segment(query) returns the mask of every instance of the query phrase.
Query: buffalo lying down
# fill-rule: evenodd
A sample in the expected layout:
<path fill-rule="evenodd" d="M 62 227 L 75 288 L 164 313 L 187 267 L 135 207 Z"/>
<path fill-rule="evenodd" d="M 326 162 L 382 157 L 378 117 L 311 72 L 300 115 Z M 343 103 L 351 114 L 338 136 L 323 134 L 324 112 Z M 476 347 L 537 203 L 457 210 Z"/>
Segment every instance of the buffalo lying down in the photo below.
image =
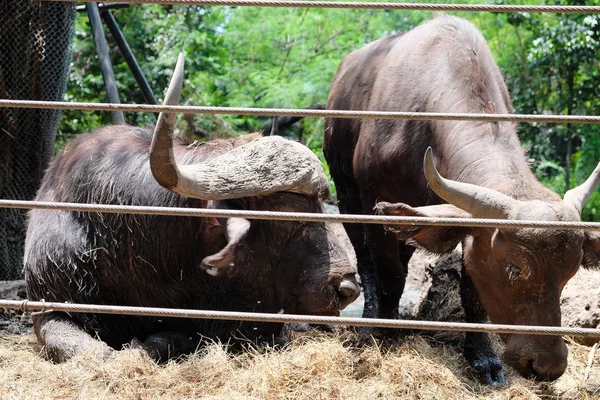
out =
<path fill-rule="evenodd" d="M 33 210 L 30 214 L 26 241 L 25 272 L 29 298 L 50 301 L 159 307 L 335 315 L 358 296 L 360 290 L 352 267 L 338 241 L 325 224 L 316 223 L 158 216 Z M 328 194 L 328 182 L 317 157 L 304 146 L 282 138 L 251 135 L 193 145 L 173 141 L 174 115 L 161 114 L 154 133 L 130 126 L 115 126 L 78 136 L 49 166 L 36 200 L 47 201 L 257 210 L 322 212 L 322 201 Z M 167 348 L 172 356 L 194 348 L 201 336 L 225 340 L 236 334 L 249 339 L 279 334 L 282 325 L 222 321 L 144 318 L 114 315 L 68 314 L 49 312 L 34 317 L 35 332 L 50 359 L 62 361 L 85 349 L 108 354 L 135 339 L 155 356 L 164 357 Z M 178 103 L 183 73 L 183 60 L 180 56 L 166 100 L 168 104 Z"/>
<path fill-rule="evenodd" d="M 325 127 L 324 152 L 337 188 L 341 213 L 372 213 L 374 208 L 385 215 L 499 218 L 527 220 L 579 221 L 582 207 L 598 184 L 600 172 L 598 167 L 585 184 L 568 192 L 563 200 L 538 182 L 530 170 L 514 124 L 507 122 L 372 120 L 328 119 Z M 435 227 L 389 227 L 391 234 L 378 225 L 361 226 L 349 224 L 346 229 L 355 248 L 366 298 L 365 317 L 395 317 L 405 281 L 407 263 L 416 246 L 435 253 L 451 252 L 459 242 L 463 243 L 465 272 L 461 287 L 463 304 L 468 322 L 484 322 L 488 316 L 494 323 L 559 326 L 561 322 L 559 302 L 561 290 L 582 264 L 586 267 L 597 267 L 599 242 L 591 233 L 535 229 L 502 229 Z M 328 104 L 329 109 L 471 113 L 511 113 L 513 109 L 505 84 L 483 37 L 471 24 L 459 18 L 441 16 L 405 34 L 380 39 L 345 57 L 334 78 Z M 542 379 L 555 379 L 562 375 L 567 365 L 567 349 L 561 337 L 554 336 L 503 335 L 506 345 L 505 360 L 524 376 Z M 486 334 L 467 333 L 464 352 L 471 365 L 477 368 L 488 382 L 502 381 L 501 365 Z M 423 168 L 423 157 L 428 147 L 434 148 L 427 154 Z"/>

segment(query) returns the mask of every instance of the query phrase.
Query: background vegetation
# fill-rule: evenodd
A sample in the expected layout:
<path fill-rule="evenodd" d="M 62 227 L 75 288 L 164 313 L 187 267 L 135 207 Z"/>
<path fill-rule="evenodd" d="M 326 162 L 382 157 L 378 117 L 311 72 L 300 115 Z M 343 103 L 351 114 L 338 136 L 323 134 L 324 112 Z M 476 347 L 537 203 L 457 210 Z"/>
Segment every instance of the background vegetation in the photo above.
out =
<path fill-rule="evenodd" d="M 133 5 L 113 12 L 158 98 L 162 98 L 179 51 L 186 51 L 186 80 L 184 85 L 183 104 L 196 105 L 303 108 L 326 102 L 330 82 L 343 56 L 369 42 L 388 34 L 407 30 L 430 18 L 432 13 L 401 11 L 229 7 L 143 6 Z M 600 115 L 600 74 L 598 66 L 600 51 L 600 15 L 505 13 L 455 13 L 474 23 L 485 36 L 508 85 L 517 113 Z M 593 169 L 600 158 L 600 139 L 596 125 L 520 124 L 519 132 L 523 145 L 528 149 L 533 170 L 544 183 L 558 193 L 581 182 Z M 107 101 L 86 14 L 77 16 L 73 58 L 66 101 Z M 195 116 L 182 116 L 179 128 L 183 134 L 203 140 L 257 130 L 267 121 L 263 118 L 240 116 Z M 110 114 L 70 111 L 62 115 L 57 144 L 58 149 L 74 135 L 110 123 Z M 122 102 L 144 102 L 131 74 L 107 31 L 113 64 Z M 305 119 L 295 126 L 293 134 L 321 156 L 323 119 Z M 584 210 L 583 219 L 600 221 L 600 196 L 596 193 Z M 129 123 L 145 126 L 155 122 L 151 113 L 128 113 L 125 117 Z M 600 5 L 600 0 L 547 1 L 546 4 Z M 523 4 L 540 4 L 540 1 L 524 1 Z"/>

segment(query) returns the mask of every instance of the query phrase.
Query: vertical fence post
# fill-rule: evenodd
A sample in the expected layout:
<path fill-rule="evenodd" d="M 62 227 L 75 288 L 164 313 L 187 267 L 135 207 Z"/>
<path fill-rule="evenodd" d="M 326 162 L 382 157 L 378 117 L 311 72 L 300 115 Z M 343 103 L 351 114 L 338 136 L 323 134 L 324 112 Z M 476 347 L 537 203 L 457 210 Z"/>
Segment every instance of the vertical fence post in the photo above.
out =
<path fill-rule="evenodd" d="M 97 3 L 87 3 L 87 11 L 98 57 L 107 93 L 108 99 L 110 103 L 120 103 L 118 92 L 111 64 L 106 41 L 102 27 L 99 11 Z M 113 124 L 125 124 L 125 120 L 123 112 L 119 111 L 111 111 Z"/>
<path fill-rule="evenodd" d="M 147 104 L 158 104 L 153 92 L 140 67 L 117 22 L 109 8 L 102 8 L 101 12 L 101 16 L 109 30 L 119 49 L 121 54 L 129 67 Z M 157 118 L 159 113 L 154 113 Z"/>

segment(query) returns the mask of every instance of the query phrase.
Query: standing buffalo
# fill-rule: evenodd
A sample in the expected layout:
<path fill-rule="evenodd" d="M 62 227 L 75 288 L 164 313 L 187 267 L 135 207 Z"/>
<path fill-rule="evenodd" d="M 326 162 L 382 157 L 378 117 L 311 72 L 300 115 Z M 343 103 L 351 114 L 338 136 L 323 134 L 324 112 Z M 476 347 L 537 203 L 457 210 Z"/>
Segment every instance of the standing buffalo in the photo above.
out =
<path fill-rule="evenodd" d="M 325 126 L 324 152 L 337 188 L 340 210 L 344 213 L 372 213 L 374 208 L 382 214 L 408 216 L 497 218 L 519 220 L 579 221 L 581 209 L 599 182 L 600 165 L 585 184 L 568 192 L 563 200 L 538 182 L 530 170 L 513 123 L 503 122 L 328 119 Z M 404 289 L 407 263 L 415 247 L 436 253 L 450 252 L 462 241 L 464 254 L 464 272 L 461 284 L 461 294 L 467 322 L 484 322 L 488 316 L 494 323 L 559 326 L 561 322 L 559 299 L 564 286 L 582 264 L 586 267 L 597 267 L 600 241 L 585 232 L 536 229 L 500 229 L 445 227 L 387 227 L 395 236 L 376 225 L 362 226 L 348 224 L 346 229 L 355 248 L 366 298 L 365 317 L 396 317 L 399 299 Z M 328 102 L 328 109 L 422 112 L 488 113 L 511 113 L 513 109 L 506 86 L 482 35 L 468 21 L 448 16 L 441 16 L 404 34 L 382 38 L 345 57 L 334 78 Z M 560 336 L 503 335 L 506 345 L 505 360 L 523 376 L 551 380 L 561 377 L 567 365 L 567 348 Z M 484 333 L 466 333 L 464 355 L 489 383 L 504 381 L 500 362 Z"/>
<path fill-rule="evenodd" d="M 26 240 L 25 273 L 29 298 L 38 300 L 137 306 L 335 315 L 359 295 L 356 272 L 333 233 L 322 223 L 179 217 L 34 210 L 30 213 Z M 198 144 L 173 143 L 174 114 L 161 114 L 154 133 L 129 126 L 112 126 L 77 138 L 53 161 L 44 178 L 36 200 L 47 201 L 224 209 L 322 212 L 322 200 L 329 194 L 329 186 L 318 158 L 303 145 L 283 138 L 252 135 Z M 35 332 L 48 357 L 56 361 L 63 361 L 86 349 L 105 355 L 134 339 L 157 357 L 173 356 L 194 348 L 201 336 L 225 340 L 236 334 L 246 338 L 268 338 L 280 332 L 282 324 L 233 322 L 47 312 L 34 316 Z M 165 103 L 178 104 L 183 76 L 183 59 L 180 55 Z"/>

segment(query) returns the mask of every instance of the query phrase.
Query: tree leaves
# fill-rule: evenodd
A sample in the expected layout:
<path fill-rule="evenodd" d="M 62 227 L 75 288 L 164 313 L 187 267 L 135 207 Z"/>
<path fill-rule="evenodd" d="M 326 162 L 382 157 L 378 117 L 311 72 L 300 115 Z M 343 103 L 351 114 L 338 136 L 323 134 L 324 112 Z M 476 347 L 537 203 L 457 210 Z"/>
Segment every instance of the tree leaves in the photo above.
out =
<path fill-rule="evenodd" d="M 402 11 L 238 7 L 148 6 L 132 5 L 127 9 L 113 11 L 157 98 L 162 100 L 179 50 L 186 51 L 186 76 L 182 98 L 183 104 L 196 105 L 300 108 L 326 103 L 330 84 L 337 67 L 344 56 L 367 43 L 389 34 L 407 30 L 430 18 L 432 13 Z M 482 31 L 506 80 L 517 113 L 600 114 L 600 69 L 598 65 L 600 42 L 600 21 L 597 15 L 523 13 L 454 13 L 471 21 Z M 566 171 L 572 171 L 570 185 L 580 183 L 594 167 L 600 157 L 600 142 L 597 125 L 580 125 L 520 124 L 519 134 L 533 161 L 531 166 L 540 179 L 557 192 L 564 192 Z M 77 18 L 73 60 L 66 101 L 105 101 L 104 89 L 86 16 L 83 12 Z M 209 139 L 256 130 L 266 122 L 265 118 L 234 115 L 217 116 L 196 115 L 180 119 L 180 131 L 206 133 Z M 110 123 L 109 114 L 75 111 L 64 112 L 56 146 L 61 146 L 74 134 Z M 144 103 L 132 76 L 108 33 L 107 35 L 121 99 L 125 103 Z M 294 135 L 302 134 L 304 142 L 322 158 L 321 150 L 323 119 L 306 118 L 294 127 Z M 127 122 L 139 125 L 155 123 L 152 113 L 126 113 Z M 593 217 L 599 201 L 595 195 L 584 211 L 584 218 Z M 556 2 L 558 4 L 600 4 L 600 0 Z M 571 140 L 571 151 L 567 152 L 567 139 Z M 567 153 L 571 166 L 567 168 Z"/>

